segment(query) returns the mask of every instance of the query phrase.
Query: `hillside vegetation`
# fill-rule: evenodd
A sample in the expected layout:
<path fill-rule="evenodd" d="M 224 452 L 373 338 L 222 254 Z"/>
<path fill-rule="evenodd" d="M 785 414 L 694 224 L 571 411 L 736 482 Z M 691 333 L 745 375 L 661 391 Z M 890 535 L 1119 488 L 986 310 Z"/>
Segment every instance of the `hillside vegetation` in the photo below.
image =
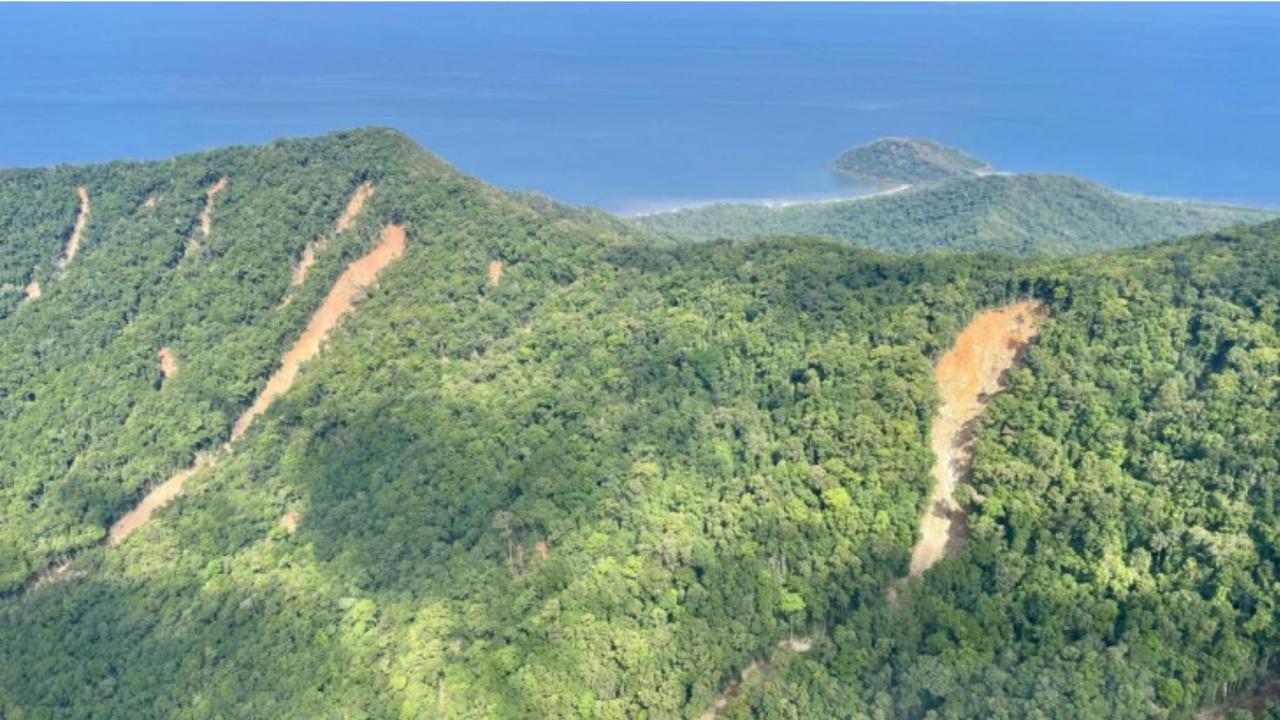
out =
<path fill-rule="evenodd" d="M 4 279 L 10 288 L 39 280 L 43 295 L 30 301 L 14 291 L 0 297 L 0 502 L 6 509 L 0 548 L 0 591 L 16 588 L 30 575 L 104 538 L 106 529 L 144 490 L 224 441 L 229 424 L 279 358 L 281 347 L 303 325 L 346 258 L 372 243 L 372 226 L 346 236 L 320 262 L 294 304 L 278 309 L 302 246 L 330 228 L 350 194 L 365 178 L 407 172 L 407 148 L 364 133 L 313 141 L 281 143 L 265 148 L 226 150 L 155 164 L 115 163 L 101 167 L 8 172 L 0 176 L 0 222 L 4 222 Z M 56 268 L 76 213 L 78 185 L 87 187 L 93 205 L 74 264 Z M 156 357 L 165 346 L 185 371 L 166 381 Z M 211 188 L 226 180 L 209 217 Z"/>
<path fill-rule="evenodd" d="M 637 217 L 636 222 L 680 241 L 702 241 L 770 236 L 819 236 L 895 253 L 937 251 L 993 252 L 1021 256 L 1052 256 L 1087 253 L 1130 246 L 1234 225 L 1261 222 L 1279 215 L 1275 212 L 1206 204 L 1156 200 L 1120 195 L 1092 182 L 1065 176 L 1022 174 L 963 178 L 889 194 L 856 199 L 775 207 L 746 204 L 722 204 Z"/>
<path fill-rule="evenodd" d="M 920 138 L 884 138 L 844 151 L 832 164 L 832 169 L 841 174 L 862 182 L 887 186 L 928 184 L 952 178 L 985 173 L 992 170 L 987 163 L 960 150 L 931 140 Z"/>
<path fill-rule="evenodd" d="M 0 174 L 0 271 L 11 286 L 45 280 L 40 299 L 6 294 L 0 334 L 3 523 L 0 527 L 0 717 L 686 718 L 701 715 L 745 666 L 771 658 L 725 707 L 723 717 L 1182 717 L 1265 674 L 1275 655 L 1280 429 L 1280 223 L 1096 257 L 1032 261 L 991 255 L 897 256 L 815 239 L 669 245 L 610 217 L 498 191 L 461 175 L 392 131 L 372 130 L 189 156 L 169 161 Z M 972 483 L 957 494 L 970 516 L 970 541 L 888 599 L 884 589 L 905 575 L 932 483 L 933 364 L 980 309 L 1030 299 L 1046 304 L 1039 337 L 975 426 Z M 217 451 L 350 261 L 366 254 L 389 222 L 404 228 L 404 255 L 381 272 L 284 394 L 227 450 Z M 116 546 L 102 545 L 107 529 L 153 485 L 213 450 L 221 460 L 191 475 L 182 494 Z M 369 180 L 376 188 L 350 231 L 330 237 L 299 287 L 290 288 L 296 263 Z M 76 220 L 80 185 L 94 204 L 76 260 L 58 278 L 50 273 Z M 197 254 L 182 259 L 212 183 L 227 177 Z M 167 347 L 181 369 L 167 378 L 156 358 Z M 35 584 L 31 576 L 69 560 L 66 570 Z"/>

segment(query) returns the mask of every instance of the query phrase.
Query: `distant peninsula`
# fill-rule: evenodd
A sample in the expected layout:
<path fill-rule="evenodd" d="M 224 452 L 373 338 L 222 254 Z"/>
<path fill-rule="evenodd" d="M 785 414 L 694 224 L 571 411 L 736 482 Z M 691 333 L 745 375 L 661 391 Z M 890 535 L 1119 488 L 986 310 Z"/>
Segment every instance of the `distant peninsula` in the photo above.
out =
<path fill-rule="evenodd" d="M 843 152 L 830 166 L 835 172 L 858 181 L 885 186 L 914 185 L 930 184 L 958 177 L 990 174 L 994 170 L 988 163 L 965 152 L 928 139 L 905 137 L 889 137 L 851 148 Z"/>
<path fill-rule="evenodd" d="M 925 138 L 884 138 L 843 152 L 832 166 L 839 173 L 879 187 L 879 192 L 853 198 L 771 206 L 747 203 L 724 203 L 636 217 L 634 221 L 674 240 L 694 242 L 774 236 L 825 237 L 887 252 L 963 251 L 1032 256 L 1072 255 L 1125 247 L 1242 224 L 1260 223 L 1280 216 L 1276 211 L 1197 202 L 1173 201 L 1122 194 L 1096 183 L 1070 176 L 1032 173 L 997 173 L 991 165 L 963 151 Z"/>

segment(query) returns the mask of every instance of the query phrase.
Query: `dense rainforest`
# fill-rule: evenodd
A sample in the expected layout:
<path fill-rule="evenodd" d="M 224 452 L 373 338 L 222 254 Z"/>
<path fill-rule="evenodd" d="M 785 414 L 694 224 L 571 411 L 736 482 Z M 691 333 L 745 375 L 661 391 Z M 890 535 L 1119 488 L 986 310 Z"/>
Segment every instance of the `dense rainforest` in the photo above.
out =
<path fill-rule="evenodd" d="M 677 241 L 703 241 L 785 235 L 819 236 L 894 253 L 944 250 L 997 253 L 1037 257 L 1074 255 L 1126 247 L 1280 217 L 1280 212 L 1189 202 L 1178 202 L 1121 195 L 1098 184 L 1068 176 L 1029 174 L 992 175 L 957 177 L 915 186 L 899 186 L 881 194 L 845 200 L 800 203 L 778 207 L 725 203 L 640 216 L 636 221 Z"/>
<path fill-rule="evenodd" d="M 881 139 L 846 150 L 836 158 L 831 167 L 836 172 L 862 182 L 883 186 L 928 184 L 954 178 L 990 172 L 992 168 L 985 162 L 961 150 L 924 138 L 893 138 Z"/>
<path fill-rule="evenodd" d="M 534 196 L 507 194 L 459 174 L 394 131 L 370 130 L 185 156 L 168 162 L 0 172 L 3 304 L 0 317 L 0 718 L 421 717 L 687 718 L 702 715 L 744 668 L 765 657 L 720 713 L 730 718 L 1188 717 L 1260 682 L 1274 667 L 1280 447 L 1280 222 L 1090 257 L 1027 260 L 999 254 L 891 254 L 811 237 L 677 244 L 638 226 Z M 931 367 L 979 310 L 1026 298 L 1046 304 L 1040 335 L 976 424 L 972 478 L 959 497 L 969 514 L 968 542 L 918 579 L 902 582 L 932 482 L 929 426 L 939 402 Z M 340 276 L 393 223 L 405 231 L 405 249 L 360 296 L 289 390 L 229 446 L 231 425 L 259 393 Z M 103 543 L 111 527 L 152 487 L 196 460 L 216 454 L 176 499 L 116 546 Z M 64 263 L 80 214 L 79 187 L 91 201 L 77 255 Z M 367 185 L 369 201 L 344 231 L 344 207 Z"/>

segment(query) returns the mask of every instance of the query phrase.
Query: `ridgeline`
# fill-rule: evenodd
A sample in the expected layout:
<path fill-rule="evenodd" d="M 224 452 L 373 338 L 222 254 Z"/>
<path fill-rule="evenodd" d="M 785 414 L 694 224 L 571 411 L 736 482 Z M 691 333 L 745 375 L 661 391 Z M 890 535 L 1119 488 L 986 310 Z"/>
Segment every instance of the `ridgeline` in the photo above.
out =
<path fill-rule="evenodd" d="M 713 706 L 724 717 L 1185 717 L 1265 678 L 1280 640 L 1274 599 L 1280 543 L 1280 222 L 1096 255 L 1051 259 L 950 253 L 901 256 L 816 238 L 677 244 L 603 214 L 500 191 L 461 174 L 392 130 L 364 130 L 138 163 L 0 172 L 0 552 L 0 718 L 400 717 L 694 718 Z M 971 425 L 968 475 L 952 496 L 967 515 L 967 541 L 887 600 L 884 589 L 907 574 L 933 484 L 931 426 L 942 402 L 933 369 L 976 314 L 1015 302 L 1043 303 L 1037 336 Z M 269 407 L 254 405 L 348 267 L 380 246 L 390 225 L 410 239 L 350 300 Z M 219 455 L 120 542 L 107 545 L 108 531 L 157 485 L 212 453 Z M 56 270 L 80 215 L 79 187 L 93 200 L 72 262 Z M 995 176 L 938 183 L 929 193 L 966 183 L 1039 182 Z M 221 448 L 246 410 L 255 413 L 229 451 Z M 340 232 L 335 224 L 358 195 L 362 205 Z M 42 297 L 25 302 L 20 288 L 42 281 Z"/>

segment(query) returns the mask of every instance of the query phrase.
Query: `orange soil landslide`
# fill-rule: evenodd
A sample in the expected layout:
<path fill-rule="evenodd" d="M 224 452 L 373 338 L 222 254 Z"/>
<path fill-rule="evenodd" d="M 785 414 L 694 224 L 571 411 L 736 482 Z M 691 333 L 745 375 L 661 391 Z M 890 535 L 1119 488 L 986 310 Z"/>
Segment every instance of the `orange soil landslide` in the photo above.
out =
<path fill-rule="evenodd" d="M 354 307 L 358 294 L 372 283 L 383 269 L 403 255 L 406 239 L 403 228 L 397 225 L 389 225 L 383 230 L 380 243 L 366 255 L 350 265 L 337 280 L 299 339 L 283 358 L 281 366 L 272 376 L 253 404 L 236 422 L 232 430 L 230 442 L 238 440 L 258 416 L 265 412 L 272 402 L 291 387 L 302 364 L 318 352 L 322 343 L 343 315 Z M 118 520 L 110 530 L 106 545 L 114 546 L 148 521 L 155 510 L 168 504 L 180 493 L 186 481 L 204 467 L 214 465 L 216 460 L 202 460 L 175 475 L 149 492 L 134 509 Z"/>
<path fill-rule="evenodd" d="M 382 270 L 402 255 L 405 247 L 405 233 L 401 226 L 389 225 L 383 230 L 380 243 L 367 255 L 351 264 L 340 276 L 298 340 L 282 359 L 281 365 L 268 381 L 266 386 L 249 409 L 236 421 L 231 434 L 231 442 L 240 438 L 258 416 L 265 412 L 272 402 L 291 387 L 302 364 L 317 354 L 323 342 L 341 317 L 353 307 L 358 293 L 373 282 Z"/>
<path fill-rule="evenodd" d="M 982 312 L 958 335 L 953 346 L 941 357 L 934 371 L 942 402 L 932 424 L 931 445 L 935 455 L 933 474 L 935 481 L 927 510 L 921 522 L 921 537 L 913 549 L 910 564 L 910 576 L 919 576 L 939 560 L 955 552 L 963 537 L 963 511 L 953 500 L 954 489 L 967 477 L 972 442 L 967 429 L 994 395 L 1003 389 L 1002 376 L 1014 364 L 1023 348 L 1038 334 L 1037 318 L 1046 311 L 1039 301 L 1026 301 Z"/>
<path fill-rule="evenodd" d="M 163 375 L 166 379 L 174 376 L 178 371 L 178 364 L 175 356 L 169 347 L 161 347 L 157 354 L 159 365 Z"/>
<path fill-rule="evenodd" d="M 500 283 L 502 276 L 504 266 L 502 260 L 490 260 L 488 267 L 488 277 L 491 285 L 496 286 Z"/>
<path fill-rule="evenodd" d="M 130 511 L 114 523 L 109 532 L 107 543 L 108 547 L 116 545 L 149 520 L 154 511 L 166 505 L 181 492 L 183 483 L 206 465 L 198 463 L 176 474 L 160 485 L 154 488 Z"/>
<path fill-rule="evenodd" d="M 958 541 L 957 530 L 963 527 L 963 511 L 956 506 L 953 497 L 954 488 L 967 471 L 972 440 L 966 432 L 969 424 L 1002 388 L 1002 375 L 1012 366 L 1027 343 L 1038 334 L 1037 318 L 1045 313 L 1045 306 L 1037 301 L 1026 301 L 982 312 L 960 333 L 954 344 L 938 362 L 935 375 L 943 401 L 932 427 L 932 446 L 936 456 L 933 472 L 936 482 L 931 495 L 929 509 L 922 521 L 922 538 L 913 549 L 910 574 L 917 577 L 939 560 L 955 550 Z M 741 691 L 743 683 L 753 676 L 770 671 L 771 665 L 767 659 L 758 659 L 746 667 L 698 720 L 714 720 Z M 778 649 L 802 654 L 813 646 L 810 637 L 780 640 Z M 897 590 L 891 585 L 885 592 L 890 601 L 896 600 Z"/>
<path fill-rule="evenodd" d="M 33 280 L 25 287 L 25 300 L 29 301 L 37 299 L 42 296 L 42 289 L 39 282 Z"/>
<path fill-rule="evenodd" d="M 298 264 L 293 266 L 293 278 L 289 279 L 289 286 L 298 287 L 307 277 L 307 271 L 315 264 L 317 252 L 322 252 L 329 243 L 324 236 L 316 237 L 315 242 L 308 242 L 306 247 L 302 248 L 302 258 L 298 258 Z"/>
<path fill-rule="evenodd" d="M 63 255 L 57 263 L 57 270 L 63 270 L 72 262 L 77 254 L 90 213 L 90 201 L 87 188 L 82 186 L 76 190 L 80 203 L 80 208 L 72 232 L 65 246 Z"/>
<path fill-rule="evenodd" d="M 371 181 L 367 181 L 356 189 L 335 224 L 334 235 L 340 234 L 351 228 L 355 221 L 361 213 L 365 204 L 374 193 L 375 187 Z M 314 242 L 308 244 L 303 250 L 300 258 L 293 270 L 291 281 L 291 287 L 297 287 L 303 283 L 310 268 L 314 263 L 318 254 L 327 247 L 328 239 L 320 235 Z M 292 299 L 292 295 L 288 295 L 282 305 L 286 304 Z"/>
<path fill-rule="evenodd" d="M 310 267 L 314 264 L 317 254 L 326 248 L 328 241 L 324 236 L 318 236 L 316 240 L 306 245 L 303 250 L 298 262 L 293 269 L 290 285 L 295 288 L 303 283 Z M 292 290 L 283 304 L 287 304 L 292 298 Z"/>
<path fill-rule="evenodd" d="M 365 204 L 373 194 L 375 187 L 372 181 L 366 181 L 355 190 L 343 212 L 338 219 L 335 226 L 335 234 L 339 234 L 349 229 L 361 213 Z"/>
<path fill-rule="evenodd" d="M 185 250 L 184 257 L 189 257 L 197 252 L 200 247 L 200 238 L 206 238 L 210 235 L 212 227 L 212 215 L 215 205 L 217 196 L 228 184 L 228 178 L 222 177 L 206 189 L 206 200 L 205 205 L 201 213 L 198 233 L 194 233 L 189 237 Z"/>
<path fill-rule="evenodd" d="M 228 185 L 228 178 L 222 177 L 215 183 L 206 190 L 206 202 L 200 218 L 200 228 L 202 237 L 207 237 L 211 234 L 212 216 L 216 201 L 216 196 Z"/>

